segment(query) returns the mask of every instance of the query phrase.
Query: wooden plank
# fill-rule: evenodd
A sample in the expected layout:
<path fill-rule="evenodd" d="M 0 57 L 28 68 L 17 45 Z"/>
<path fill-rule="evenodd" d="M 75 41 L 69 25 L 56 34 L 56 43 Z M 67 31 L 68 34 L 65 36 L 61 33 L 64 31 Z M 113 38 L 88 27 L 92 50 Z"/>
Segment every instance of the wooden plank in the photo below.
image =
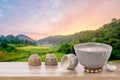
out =
<path fill-rule="evenodd" d="M 86 73 L 84 72 L 84 68 L 83 66 L 79 64 L 75 70 L 68 70 L 62 69 L 60 64 L 59 62 L 58 66 L 50 67 L 52 66 L 45 66 L 44 63 L 44 61 L 41 66 L 28 66 L 28 63 L 26 62 L 0 62 L 0 80 L 54 80 L 52 79 L 57 80 L 68 80 L 66 79 L 73 80 L 109 80 L 107 79 L 112 80 L 120 80 L 120 63 L 110 63 L 115 65 L 119 68 L 114 72 L 109 72 L 105 70 L 105 67 L 104 67 L 102 72 L 100 73 Z"/>

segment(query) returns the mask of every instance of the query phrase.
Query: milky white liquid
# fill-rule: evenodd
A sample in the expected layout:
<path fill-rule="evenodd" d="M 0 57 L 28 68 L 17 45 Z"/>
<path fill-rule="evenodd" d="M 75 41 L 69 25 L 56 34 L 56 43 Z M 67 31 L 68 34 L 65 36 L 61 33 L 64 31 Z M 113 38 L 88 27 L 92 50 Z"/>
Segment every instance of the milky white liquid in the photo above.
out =
<path fill-rule="evenodd" d="M 100 47 L 83 47 L 85 48 L 81 48 L 78 50 L 84 51 L 93 52 L 97 52 L 106 51 L 106 48 L 102 47 L 104 48 Z"/>

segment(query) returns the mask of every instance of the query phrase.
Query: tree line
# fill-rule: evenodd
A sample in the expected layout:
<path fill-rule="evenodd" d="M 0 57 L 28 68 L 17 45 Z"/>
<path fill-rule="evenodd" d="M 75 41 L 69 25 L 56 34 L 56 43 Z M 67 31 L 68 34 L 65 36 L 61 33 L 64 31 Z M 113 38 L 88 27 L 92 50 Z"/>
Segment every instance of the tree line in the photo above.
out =
<path fill-rule="evenodd" d="M 107 24 L 103 25 L 103 27 L 98 28 L 100 29 L 94 30 L 83 31 L 69 36 L 69 40 L 68 38 L 69 41 L 64 41 L 60 46 L 58 50 L 58 52 L 63 52 L 67 54 L 71 53 L 75 53 L 74 50 L 74 45 L 79 43 L 90 42 L 98 42 L 108 44 L 112 46 L 113 47 L 113 51 L 110 59 L 120 59 L 120 19 L 113 18 L 111 22 Z"/>
<path fill-rule="evenodd" d="M 11 35 L 6 36 L 6 37 L 2 35 L 0 37 L 0 43 L 13 44 L 17 45 L 18 44 L 31 45 L 35 45 L 35 43 L 36 42 L 32 41 L 25 39 L 20 39 L 19 37 Z"/>

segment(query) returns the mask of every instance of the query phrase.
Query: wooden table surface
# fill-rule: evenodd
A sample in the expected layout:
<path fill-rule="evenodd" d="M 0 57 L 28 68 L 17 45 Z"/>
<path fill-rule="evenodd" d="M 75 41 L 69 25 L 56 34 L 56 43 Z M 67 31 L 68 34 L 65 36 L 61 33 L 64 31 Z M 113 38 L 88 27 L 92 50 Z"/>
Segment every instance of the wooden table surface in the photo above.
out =
<path fill-rule="evenodd" d="M 26 62 L 0 62 L 0 80 L 65 80 L 69 79 L 70 80 L 120 80 L 120 63 L 110 63 L 116 65 L 118 67 L 116 71 L 114 72 L 110 72 L 106 71 L 105 67 L 103 67 L 103 71 L 100 73 L 85 73 L 84 70 L 83 66 L 79 64 L 75 70 L 66 70 L 61 67 L 60 63 L 56 66 L 53 67 L 49 66 L 45 66 L 44 63 L 44 61 L 41 66 L 28 66 L 28 63 Z"/>

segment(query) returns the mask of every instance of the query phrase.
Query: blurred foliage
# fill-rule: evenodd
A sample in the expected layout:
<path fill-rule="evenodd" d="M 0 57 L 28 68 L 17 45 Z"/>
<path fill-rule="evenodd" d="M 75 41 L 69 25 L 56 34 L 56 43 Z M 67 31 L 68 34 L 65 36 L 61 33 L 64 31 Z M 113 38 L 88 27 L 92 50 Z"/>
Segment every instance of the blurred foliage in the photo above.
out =
<path fill-rule="evenodd" d="M 120 22 L 119 18 L 118 20 L 114 18 L 110 23 L 103 25 L 104 26 L 96 30 L 91 30 L 83 31 L 78 33 L 72 34 L 74 35 L 63 36 L 49 37 L 50 43 L 53 43 L 54 45 L 50 46 L 52 45 L 38 46 L 33 46 L 36 44 L 33 42 L 25 40 L 21 40 L 16 37 L 12 36 L 14 35 L 9 35 L 5 37 L 4 36 L 0 36 L 0 61 L 27 61 L 29 56 L 34 53 L 40 54 L 42 61 L 45 61 L 45 54 L 49 53 L 53 53 L 58 57 L 58 61 L 60 61 L 62 56 L 66 54 L 72 53 L 76 53 L 74 51 L 74 45 L 79 43 L 90 42 L 98 42 L 108 44 L 112 46 L 113 48 L 112 54 L 111 55 L 110 60 L 115 60 L 120 59 Z M 56 46 L 54 43 L 57 43 Z M 48 43 L 47 39 L 46 40 Z"/>
<path fill-rule="evenodd" d="M 67 42 L 62 43 L 58 50 L 59 52 L 63 52 L 67 54 L 70 53 L 74 53 L 74 48 L 73 48 L 75 44 L 87 42 L 98 42 L 108 44 L 112 46 L 113 48 L 112 54 L 111 55 L 110 60 L 120 59 L 120 19 L 117 20 L 116 18 L 113 18 L 111 22 L 107 24 L 103 25 L 104 26 L 98 29 L 93 31 L 91 30 L 80 32 L 69 36 L 68 41 L 69 39 L 69 42 L 65 41 Z"/>

